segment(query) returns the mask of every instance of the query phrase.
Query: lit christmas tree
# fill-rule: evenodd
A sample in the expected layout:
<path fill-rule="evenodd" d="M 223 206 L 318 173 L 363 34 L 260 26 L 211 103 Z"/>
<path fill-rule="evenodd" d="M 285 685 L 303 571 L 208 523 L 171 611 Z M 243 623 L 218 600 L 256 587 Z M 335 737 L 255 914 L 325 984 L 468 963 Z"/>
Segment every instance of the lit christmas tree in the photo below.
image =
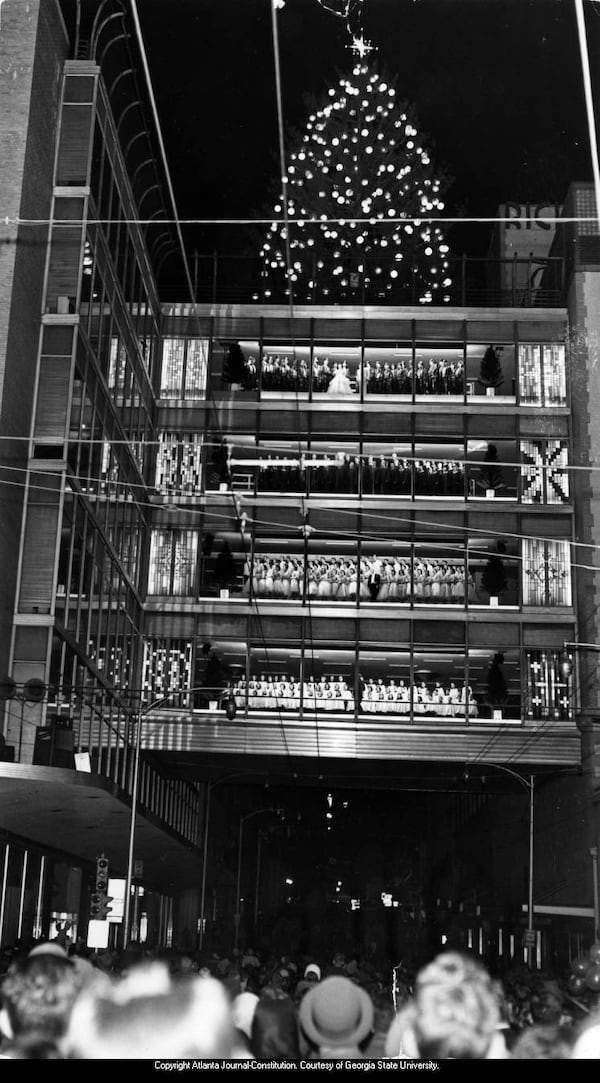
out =
<path fill-rule="evenodd" d="M 438 224 L 427 219 L 438 219 L 444 207 L 441 197 L 450 180 L 434 175 L 430 152 L 417 129 L 414 106 L 398 101 L 394 82 L 361 62 L 355 64 L 351 77 L 343 77 L 328 92 L 326 103 L 312 113 L 303 133 L 289 150 L 286 181 L 287 207 L 282 195 L 273 209 L 279 220 L 273 223 L 261 251 L 264 297 L 290 292 L 287 283 L 288 273 L 294 298 L 306 301 L 322 297 L 340 300 L 389 298 L 426 304 L 450 302 L 449 248 Z"/>

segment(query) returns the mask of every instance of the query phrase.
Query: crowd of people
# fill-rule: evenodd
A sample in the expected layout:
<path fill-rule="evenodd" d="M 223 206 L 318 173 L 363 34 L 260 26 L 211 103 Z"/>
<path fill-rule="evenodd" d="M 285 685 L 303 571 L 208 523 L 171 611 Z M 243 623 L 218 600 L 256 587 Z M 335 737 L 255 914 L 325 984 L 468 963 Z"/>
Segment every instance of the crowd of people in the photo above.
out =
<path fill-rule="evenodd" d="M 333 361 L 326 355 L 315 355 L 312 368 L 312 390 L 316 394 L 358 395 L 362 384 L 367 395 L 425 395 L 462 396 L 464 392 L 464 365 L 462 357 L 419 357 L 414 368 L 414 380 L 412 358 L 402 358 L 392 361 L 381 360 L 350 363 L 346 360 Z M 297 358 L 283 354 L 265 352 L 260 359 L 261 391 L 283 393 L 308 393 L 311 385 L 311 372 L 308 358 L 302 355 Z M 257 390 L 259 365 L 254 357 L 246 359 L 246 372 L 243 385 L 248 390 Z"/>
<path fill-rule="evenodd" d="M 445 950 L 411 971 L 405 967 L 382 968 L 381 961 L 335 952 L 327 959 L 259 954 L 251 948 L 231 954 L 135 950 L 95 952 L 54 939 L 5 953 L 0 982 L 0 1058 L 5 1059 L 213 1060 L 218 1061 L 259 1060 L 298 1066 L 314 1061 L 371 1060 L 374 1068 L 385 1060 L 508 1059 L 600 1059 L 600 1008 L 595 994 L 585 1001 L 569 998 L 560 980 L 522 967 L 496 978 L 480 958 L 462 951 Z"/>
<path fill-rule="evenodd" d="M 397 557 L 364 557 L 359 561 L 352 557 L 309 557 L 305 563 L 303 556 L 282 555 L 267 556 L 255 555 L 251 571 L 249 561 L 245 569 L 242 593 L 261 598 L 300 600 L 307 597 L 316 600 L 352 602 L 359 598 L 364 601 L 464 605 L 465 601 L 480 602 L 475 575 L 464 567 L 464 561 Z"/>
<path fill-rule="evenodd" d="M 373 714 L 409 714 L 412 708 L 415 714 L 442 717 L 478 718 L 479 708 L 472 688 L 464 683 L 459 687 L 453 680 L 443 685 L 439 680 L 430 685 L 423 681 L 413 684 L 402 679 L 370 679 L 359 680 L 360 710 Z M 355 703 L 354 692 L 342 675 L 330 675 L 323 678 L 301 681 L 284 673 L 279 679 L 270 674 L 248 679 L 241 678 L 233 684 L 233 693 L 236 706 L 243 709 L 247 706 L 249 710 L 292 710 L 344 712 L 354 711 Z"/>
<path fill-rule="evenodd" d="M 258 464 L 257 491 L 292 493 L 333 493 L 358 494 L 359 490 L 362 496 L 392 495 L 442 497 L 452 496 L 465 497 L 465 465 L 457 459 L 440 460 L 402 457 L 397 453 L 359 456 L 340 452 L 333 455 L 301 454 L 296 458 L 269 455 Z"/>

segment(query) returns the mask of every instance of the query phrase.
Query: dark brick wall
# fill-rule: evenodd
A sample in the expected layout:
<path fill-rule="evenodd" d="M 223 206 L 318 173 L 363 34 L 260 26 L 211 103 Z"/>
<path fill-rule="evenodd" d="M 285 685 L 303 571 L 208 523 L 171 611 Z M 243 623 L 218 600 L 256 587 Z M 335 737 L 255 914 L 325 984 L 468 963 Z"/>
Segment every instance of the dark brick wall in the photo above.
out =
<path fill-rule="evenodd" d="M 20 534 L 27 447 L 22 437 L 29 436 L 39 335 L 47 227 L 15 226 L 15 218 L 47 221 L 50 216 L 54 152 L 62 67 L 68 53 L 65 29 L 55 0 L 8 0 L 2 6 L 2 30 L 0 37 L 0 185 L 3 210 L 10 223 L 0 223 L 0 472 L 0 634 L 0 677 L 7 672 Z"/>

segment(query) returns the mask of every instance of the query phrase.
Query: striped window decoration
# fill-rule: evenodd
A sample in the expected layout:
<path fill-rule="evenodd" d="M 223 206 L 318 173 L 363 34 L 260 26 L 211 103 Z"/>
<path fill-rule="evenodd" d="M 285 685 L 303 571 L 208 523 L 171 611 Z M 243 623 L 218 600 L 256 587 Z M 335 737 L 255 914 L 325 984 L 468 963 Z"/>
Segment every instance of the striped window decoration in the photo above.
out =
<path fill-rule="evenodd" d="M 520 402 L 544 406 L 566 406 L 566 372 L 564 343 L 542 344 L 520 344 L 518 350 L 519 382 Z"/>
<path fill-rule="evenodd" d="M 167 637 L 153 637 L 144 643 L 144 655 L 142 675 L 142 689 L 149 699 L 171 692 L 186 692 L 192 685 L 192 669 L 193 647 L 192 641 Z"/>
<path fill-rule="evenodd" d="M 208 339 L 200 338 L 166 338 L 163 343 L 160 395 L 167 398 L 188 399 L 202 398 L 205 393 L 208 363 Z"/>
<path fill-rule="evenodd" d="M 113 336 L 111 340 L 108 380 L 109 390 L 122 394 L 125 390 L 127 378 L 127 353 L 125 345 L 117 336 Z"/>
<path fill-rule="evenodd" d="M 159 492 L 175 494 L 193 494 L 201 491 L 202 466 L 201 462 L 202 452 L 202 442 L 200 433 L 159 432 L 158 437 L 158 445 L 155 486 Z"/>

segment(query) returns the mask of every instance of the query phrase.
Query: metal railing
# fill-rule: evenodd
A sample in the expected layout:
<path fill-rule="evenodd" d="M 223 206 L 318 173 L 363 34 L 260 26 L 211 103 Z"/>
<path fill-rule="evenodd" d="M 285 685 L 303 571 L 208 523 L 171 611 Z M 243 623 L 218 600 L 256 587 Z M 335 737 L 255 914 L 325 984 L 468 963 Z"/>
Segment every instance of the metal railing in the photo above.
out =
<path fill-rule="evenodd" d="M 294 286 L 295 304 L 351 305 L 445 307 L 507 307 L 536 308 L 562 307 L 565 302 L 564 260 L 559 257 L 533 257 L 507 260 L 463 256 L 450 258 L 447 273 L 452 285 L 431 293 L 431 300 L 423 302 L 424 285 L 418 272 L 391 281 L 386 272 L 386 261 L 378 257 L 366 257 L 354 268 L 349 268 L 345 287 L 329 274 L 326 261 Z M 193 282 L 196 303 L 279 304 L 289 304 L 284 275 L 267 275 L 259 257 L 195 253 L 191 260 L 194 269 Z M 186 282 L 166 282 L 170 268 L 166 261 L 160 293 L 162 302 L 189 301 L 189 288 Z"/>

